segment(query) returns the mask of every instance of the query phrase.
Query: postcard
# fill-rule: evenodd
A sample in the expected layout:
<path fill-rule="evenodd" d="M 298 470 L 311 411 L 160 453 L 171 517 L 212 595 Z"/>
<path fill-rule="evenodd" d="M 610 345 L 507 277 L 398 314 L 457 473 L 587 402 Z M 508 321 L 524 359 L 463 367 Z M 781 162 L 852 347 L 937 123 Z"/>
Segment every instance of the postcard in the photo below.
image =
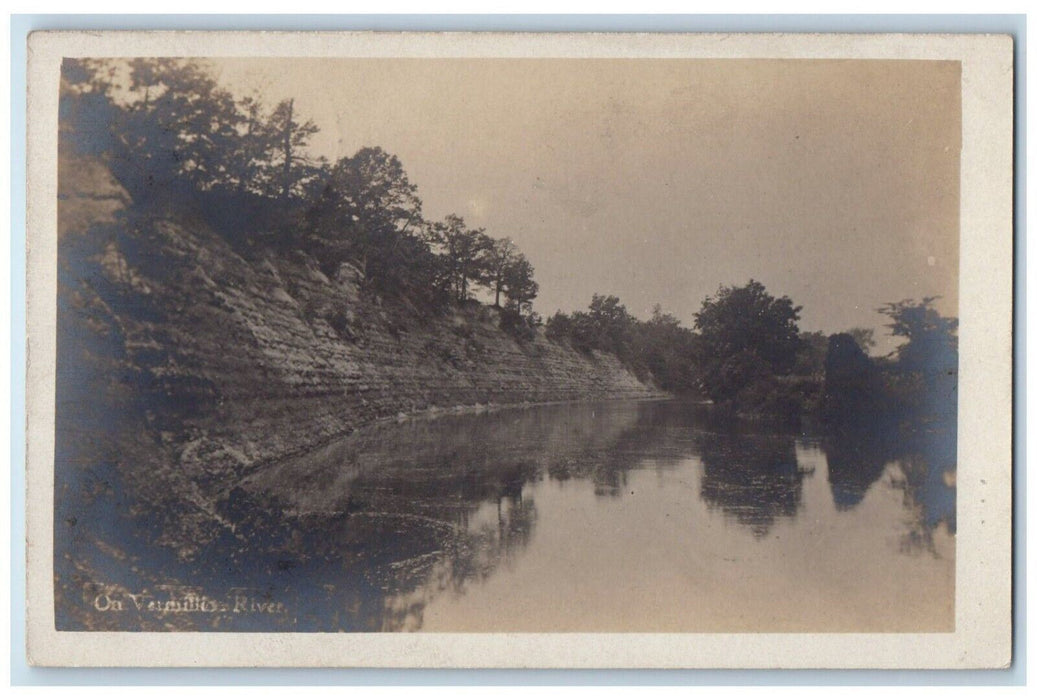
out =
<path fill-rule="evenodd" d="M 52 666 L 245 666 L 615 668 L 1003 668 L 1011 662 L 1013 40 L 997 35 L 779 35 L 244 32 L 37 32 L 29 37 L 28 223 L 27 638 L 30 663 Z"/>

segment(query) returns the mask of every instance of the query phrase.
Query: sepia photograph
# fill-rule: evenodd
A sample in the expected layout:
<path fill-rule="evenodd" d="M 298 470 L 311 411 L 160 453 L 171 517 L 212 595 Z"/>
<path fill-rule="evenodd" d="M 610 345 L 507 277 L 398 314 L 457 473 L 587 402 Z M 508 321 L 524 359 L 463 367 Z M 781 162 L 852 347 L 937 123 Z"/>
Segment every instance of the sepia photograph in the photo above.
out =
<path fill-rule="evenodd" d="M 965 178 L 967 61 L 950 53 L 927 57 L 781 52 L 620 52 L 602 35 L 569 56 L 512 36 L 517 51 L 451 52 L 443 37 L 424 37 L 439 53 L 398 51 L 407 35 L 394 35 L 377 51 L 235 53 L 211 38 L 158 54 L 145 35 L 136 54 L 54 41 L 47 45 L 50 186 L 32 190 L 54 213 L 33 241 L 50 240 L 52 394 L 39 398 L 52 442 L 43 460 L 48 537 L 38 552 L 49 588 L 29 610 L 53 633 L 212 633 L 212 645 L 246 634 L 331 633 L 352 641 L 438 638 L 434 633 L 708 635 L 955 635 L 971 630 L 978 595 L 966 578 L 1003 576 L 1012 540 L 977 549 L 987 494 L 964 485 L 990 481 L 1001 523 L 1010 516 L 1010 416 L 988 411 L 989 460 L 969 461 L 984 434 L 961 423 L 965 381 L 987 383 L 992 402 L 1011 396 L 1011 41 L 973 42 L 1008 70 L 1007 170 L 991 166 L 1009 221 L 978 250 L 963 211 L 978 191 Z M 968 373 L 967 342 L 985 338 L 1008 354 Z M 988 656 L 1007 652 L 1004 620 L 997 616 Z M 969 326 L 969 308 L 997 302 L 999 312 Z M 1000 591 L 988 609 L 1006 612 Z"/>

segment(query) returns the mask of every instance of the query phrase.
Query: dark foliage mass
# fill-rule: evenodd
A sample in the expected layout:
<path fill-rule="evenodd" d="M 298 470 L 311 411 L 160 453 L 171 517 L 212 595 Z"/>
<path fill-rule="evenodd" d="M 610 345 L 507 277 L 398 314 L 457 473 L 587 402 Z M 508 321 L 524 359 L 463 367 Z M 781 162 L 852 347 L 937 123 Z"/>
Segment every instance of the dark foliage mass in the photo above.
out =
<path fill-rule="evenodd" d="M 524 333 L 536 325 L 531 306 L 538 293 L 533 266 L 509 239 L 496 240 L 451 214 L 442 223 L 425 220 L 417 191 L 397 157 L 377 147 L 367 147 L 334 163 L 309 155 L 308 148 L 319 127 L 300 117 L 291 98 L 269 108 L 254 97 L 237 99 L 220 87 L 200 63 L 179 59 L 137 59 L 128 63 L 70 58 L 63 63 L 61 111 L 62 148 L 103 159 L 140 209 L 188 211 L 204 219 L 240 250 L 260 246 L 284 252 L 301 251 L 316 258 L 330 277 L 346 264 L 356 269 L 366 290 L 435 309 L 468 301 L 477 287 L 491 292 L 495 306 L 510 309 L 509 324 Z"/>
<path fill-rule="evenodd" d="M 291 98 L 269 107 L 255 97 L 237 98 L 220 86 L 201 62 L 162 58 L 125 61 L 67 59 L 63 62 L 60 109 L 61 149 L 102 159 L 135 202 L 127 217 L 154 217 L 173 211 L 203 220 L 244 254 L 257 250 L 313 257 L 330 279 L 348 271 L 366 294 L 400 299 L 411 307 L 434 313 L 479 303 L 480 297 L 495 308 L 500 329 L 521 342 L 534 341 L 539 334 L 582 353 L 612 353 L 643 380 L 669 392 L 696 394 L 735 412 L 795 416 L 818 412 L 834 426 L 864 415 L 894 421 L 912 413 L 951 419 L 955 414 L 957 360 L 956 319 L 940 317 L 929 299 L 891 303 L 879 309 L 890 318 L 889 331 L 905 341 L 893 357 L 876 360 L 866 354 L 875 345 L 873 330 L 857 328 L 831 336 L 799 330 L 800 309 L 788 296 L 775 297 L 754 279 L 742 286 L 724 286 L 702 302 L 691 329 L 657 306 L 649 320 L 636 319 L 615 295 L 594 294 L 586 311 L 557 312 L 544 323 L 532 308 L 540 290 L 531 263 L 510 238 L 495 238 L 453 214 L 438 222 L 425 219 L 417 189 L 397 157 L 373 145 L 332 163 L 312 156 L 309 147 L 319 126 L 299 115 Z M 335 321 L 341 335 L 350 335 L 349 323 Z M 346 311 L 330 311 L 330 319 L 346 319 Z"/>
<path fill-rule="evenodd" d="M 840 432 L 870 431 L 874 434 L 915 434 L 909 439 L 919 439 L 923 436 L 944 435 L 944 441 L 954 445 L 956 432 L 958 355 L 957 344 L 957 320 L 941 316 L 932 306 L 934 298 L 926 298 L 919 302 L 908 300 L 886 305 L 879 310 L 890 318 L 888 327 L 893 335 L 905 340 L 891 356 L 875 360 L 866 356 L 851 334 L 846 333 L 833 335 L 829 342 L 820 415 L 830 429 Z"/>
<path fill-rule="evenodd" d="M 801 345 L 797 323 L 801 307 L 795 306 L 788 297 L 776 298 L 768 293 L 761 283 L 752 280 L 743 287 L 721 287 L 715 295 L 706 299 L 695 317 L 695 325 L 701 336 L 701 385 L 706 394 L 716 402 L 744 403 L 746 391 L 757 390 L 771 378 L 788 376 L 793 370 Z"/>
<path fill-rule="evenodd" d="M 546 326 L 546 337 L 557 342 L 566 342 L 580 352 L 600 351 L 615 354 L 642 377 L 651 376 L 662 389 L 675 392 L 686 392 L 695 390 L 695 349 L 697 338 L 691 330 L 682 326 L 677 318 L 665 312 L 657 304 L 649 321 L 642 321 L 631 315 L 617 297 L 595 294 L 586 312 L 579 311 L 568 314 L 558 312 L 548 319 Z"/>

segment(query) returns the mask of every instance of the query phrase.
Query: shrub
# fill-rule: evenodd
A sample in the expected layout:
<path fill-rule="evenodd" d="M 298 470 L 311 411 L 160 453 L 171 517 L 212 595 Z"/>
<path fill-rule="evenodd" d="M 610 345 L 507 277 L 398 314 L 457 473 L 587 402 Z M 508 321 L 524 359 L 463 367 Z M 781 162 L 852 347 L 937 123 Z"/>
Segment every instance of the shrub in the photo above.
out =
<path fill-rule="evenodd" d="M 527 317 L 520 313 L 517 309 L 510 307 L 506 307 L 501 310 L 499 324 L 500 329 L 504 332 L 520 341 L 532 341 L 536 334 L 535 325 L 538 319 L 534 317 Z"/>

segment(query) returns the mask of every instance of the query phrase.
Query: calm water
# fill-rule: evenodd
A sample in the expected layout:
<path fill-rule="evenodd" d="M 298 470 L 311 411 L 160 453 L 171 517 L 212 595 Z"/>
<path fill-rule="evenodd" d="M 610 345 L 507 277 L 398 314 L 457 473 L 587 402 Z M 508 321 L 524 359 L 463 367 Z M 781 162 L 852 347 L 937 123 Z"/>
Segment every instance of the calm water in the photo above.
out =
<path fill-rule="evenodd" d="M 954 623 L 955 507 L 953 439 L 927 435 L 884 445 L 873 438 L 822 439 L 774 428 L 716 422 L 704 407 L 672 402 L 609 402 L 502 410 L 480 415 L 451 415 L 374 427 L 313 453 L 253 474 L 229 500 L 227 517 L 239 517 L 238 537 L 218 541 L 186 565 L 139 545 L 124 544 L 141 576 L 125 585 L 144 589 L 172 579 L 218 598 L 239 587 L 261 602 L 260 611 L 158 616 L 165 625 L 201 629 L 327 631 L 952 631 Z M 147 614 L 104 615 L 106 626 L 134 628 Z"/>

